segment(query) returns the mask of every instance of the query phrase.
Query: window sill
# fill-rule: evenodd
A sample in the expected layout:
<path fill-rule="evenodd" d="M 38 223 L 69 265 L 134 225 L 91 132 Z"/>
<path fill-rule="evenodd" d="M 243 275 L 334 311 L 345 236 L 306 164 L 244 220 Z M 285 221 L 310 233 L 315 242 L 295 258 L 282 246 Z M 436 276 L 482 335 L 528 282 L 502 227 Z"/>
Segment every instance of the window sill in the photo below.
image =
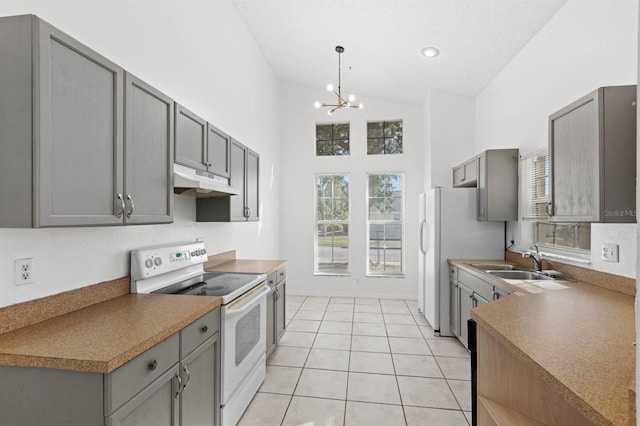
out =
<path fill-rule="evenodd" d="M 325 276 L 330 277 L 334 276 L 339 277 L 350 277 L 351 275 L 351 273 L 350 272 L 342 273 L 338 273 L 318 272 L 314 272 L 313 275 L 316 276 Z"/>
<path fill-rule="evenodd" d="M 371 274 L 367 273 L 365 276 L 367 277 L 365 278 L 405 278 L 405 275 L 403 274 Z"/>

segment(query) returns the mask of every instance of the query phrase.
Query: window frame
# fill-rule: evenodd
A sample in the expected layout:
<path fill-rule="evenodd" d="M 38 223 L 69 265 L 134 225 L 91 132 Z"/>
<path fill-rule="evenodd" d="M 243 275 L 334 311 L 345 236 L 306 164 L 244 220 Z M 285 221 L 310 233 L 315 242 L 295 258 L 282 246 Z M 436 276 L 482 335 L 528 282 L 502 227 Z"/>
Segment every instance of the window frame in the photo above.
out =
<path fill-rule="evenodd" d="M 365 232 L 366 236 L 365 247 L 366 252 L 365 275 L 367 277 L 396 278 L 404 278 L 405 274 L 406 258 L 405 260 L 406 244 L 406 176 L 405 172 L 391 172 L 393 171 L 377 172 L 370 171 L 366 172 L 365 187 Z M 375 272 L 370 270 L 371 254 L 370 239 L 370 234 L 371 224 L 400 224 L 401 228 L 400 263 L 400 271 L 396 273 L 384 272 Z M 370 177 L 379 175 L 400 175 L 402 187 L 401 208 L 401 220 L 371 220 L 369 216 L 370 184 Z"/>
<path fill-rule="evenodd" d="M 351 157 L 351 124 L 348 120 L 347 122 L 316 123 L 315 124 L 315 138 L 314 151 L 315 157 Z M 318 139 L 318 126 L 331 126 L 331 139 Z M 331 141 L 331 154 L 318 154 L 318 141 Z M 336 138 L 335 135 L 337 131 L 337 127 L 342 125 L 348 126 L 348 137 L 345 139 Z M 339 141 L 346 141 L 346 153 L 342 154 L 336 154 L 336 147 Z"/>
<path fill-rule="evenodd" d="M 391 119 L 387 120 L 366 121 L 366 155 L 404 155 L 404 119 Z M 392 152 L 390 153 L 386 152 L 387 145 L 385 141 L 388 138 L 384 135 L 387 123 L 392 123 L 395 122 L 401 122 L 402 134 L 400 140 L 401 152 Z M 377 123 L 382 123 L 382 137 L 369 137 L 369 125 Z M 376 153 L 370 153 L 370 141 L 375 139 L 382 139 L 382 152 Z"/>
<path fill-rule="evenodd" d="M 520 157 L 519 169 L 521 181 L 519 195 L 519 217 L 522 222 L 531 222 L 532 242 L 544 249 L 551 250 L 552 254 L 557 254 L 569 257 L 581 261 L 590 258 L 591 248 L 585 249 L 575 246 L 568 246 L 555 243 L 556 228 L 560 226 L 573 227 L 573 231 L 576 235 L 576 245 L 579 241 L 579 227 L 588 227 L 589 246 L 591 246 L 591 224 L 583 222 L 551 222 L 545 210 L 541 212 L 539 208 L 532 207 L 550 203 L 550 166 L 548 149 L 545 148 Z M 539 241 L 539 225 L 553 227 L 554 243 Z M 536 166 L 530 162 L 534 159 L 545 159 L 544 173 L 540 173 L 540 170 L 535 170 Z M 539 183 L 543 183 L 543 188 L 538 187 Z"/>
<path fill-rule="evenodd" d="M 338 172 L 327 172 L 325 173 L 314 173 L 313 190 L 314 188 L 314 219 L 313 224 L 314 228 L 313 232 L 314 238 L 314 267 L 313 272 L 314 276 L 351 276 L 352 272 L 351 267 L 352 258 L 351 254 L 352 240 L 350 230 L 347 237 L 347 270 L 343 272 L 329 272 L 319 270 L 319 248 L 320 250 L 318 230 L 319 225 L 339 224 L 346 225 L 351 229 L 352 207 L 351 196 L 352 180 L 351 173 L 347 172 L 342 173 Z M 348 176 L 348 192 L 347 196 L 348 208 L 348 220 L 320 220 L 318 217 L 318 178 L 322 176 Z"/>

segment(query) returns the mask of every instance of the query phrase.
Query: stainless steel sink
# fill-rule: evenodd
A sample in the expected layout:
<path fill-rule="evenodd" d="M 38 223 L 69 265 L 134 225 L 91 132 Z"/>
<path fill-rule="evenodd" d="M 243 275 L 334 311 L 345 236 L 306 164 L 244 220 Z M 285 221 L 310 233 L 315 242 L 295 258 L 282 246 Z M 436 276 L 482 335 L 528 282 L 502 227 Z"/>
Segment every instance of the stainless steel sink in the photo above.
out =
<path fill-rule="evenodd" d="M 548 276 L 534 271 L 516 270 L 487 270 L 488 273 L 497 277 L 505 279 L 533 280 L 553 280 L 554 278 Z"/>
<path fill-rule="evenodd" d="M 495 263 L 497 264 L 471 264 L 469 265 L 485 271 L 492 270 L 496 271 L 499 270 L 526 270 L 528 269 L 518 265 L 508 264 L 501 264 Z"/>

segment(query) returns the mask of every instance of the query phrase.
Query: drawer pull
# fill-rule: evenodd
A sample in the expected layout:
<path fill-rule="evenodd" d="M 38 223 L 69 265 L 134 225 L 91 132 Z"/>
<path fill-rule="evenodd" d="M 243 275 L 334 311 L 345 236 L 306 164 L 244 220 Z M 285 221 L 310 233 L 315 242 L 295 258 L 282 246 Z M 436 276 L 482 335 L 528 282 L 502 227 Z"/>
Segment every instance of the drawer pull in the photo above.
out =
<path fill-rule="evenodd" d="M 152 360 L 148 365 L 149 370 L 153 371 L 154 370 L 156 369 L 158 364 L 157 360 Z"/>
<path fill-rule="evenodd" d="M 206 333 L 208 331 L 208 327 L 209 326 L 205 325 L 201 327 L 201 331 L 202 333 Z"/>

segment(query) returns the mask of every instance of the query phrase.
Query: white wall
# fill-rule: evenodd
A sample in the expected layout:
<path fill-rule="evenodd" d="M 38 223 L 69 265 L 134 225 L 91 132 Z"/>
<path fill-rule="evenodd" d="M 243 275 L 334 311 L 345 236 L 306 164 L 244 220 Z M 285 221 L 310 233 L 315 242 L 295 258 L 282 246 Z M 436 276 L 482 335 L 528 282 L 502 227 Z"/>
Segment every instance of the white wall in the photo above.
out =
<path fill-rule="evenodd" d="M 427 164 L 427 171 L 430 183 L 425 190 L 435 186 L 452 187 L 452 167 L 470 159 L 477 154 L 475 150 L 475 111 L 474 98 L 439 91 L 431 90 L 425 102 L 425 124 L 428 130 L 427 138 L 429 142 L 424 147 L 430 153 Z"/>
<path fill-rule="evenodd" d="M 637 0 L 569 0 L 544 27 L 476 98 L 476 152 L 491 148 L 519 148 L 524 154 L 546 147 L 548 139 L 548 116 L 569 103 L 601 86 L 637 84 L 638 4 Z M 598 270 L 631 277 L 636 277 L 636 242 L 634 237 L 637 225 L 593 224 L 592 229 L 592 264 L 588 267 Z M 515 234 L 516 242 L 514 250 L 530 247 L 532 234 L 520 223 L 509 223 L 508 238 Z M 603 242 L 620 242 L 620 263 L 601 262 L 598 255 Z"/>
<path fill-rule="evenodd" d="M 315 100 L 328 101 L 330 94 L 321 86 L 316 87 L 283 82 L 282 89 L 281 132 L 282 136 L 281 205 L 281 255 L 288 260 L 288 291 L 293 294 L 406 298 L 417 299 L 417 252 L 418 214 L 417 199 L 424 183 L 423 110 L 422 105 L 413 105 L 360 96 L 357 102 L 364 102 L 364 110 L 342 110 L 329 117 L 325 109 L 317 110 L 312 107 Z M 365 188 L 367 172 L 405 172 L 405 278 L 367 278 L 365 272 L 366 261 Z M 314 276 L 314 215 L 315 173 L 342 172 L 351 174 L 351 277 Z M 404 133 L 404 155 L 366 156 L 366 121 L 403 119 Z M 315 157 L 315 124 L 331 122 L 349 122 L 351 135 L 351 156 Z"/>
<path fill-rule="evenodd" d="M 41 17 L 164 92 L 261 154 L 261 201 L 262 220 L 258 223 L 210 224 L 195 223 L 195 199 L 187 196 L 175 196 L 174 224 L 166 225 L 49 229 L 0 229 L 0 306 L 6 305 L 125 276 L 129 274 L 128 251 L 141 246 L 203 238 L 210 254 L 237 248 L 239 258 L 279 258 L 279 175 L 278 81 L 230 0 L 203 1 L 177 0 L 151 2 L 142 0 L 47 1 L 3 0 L 0 4 L 0 16 L 32 13 Z M 14 286 L 13 260 L 25 257 L 34 257 L 36 284 L 19 287 Z"/>

